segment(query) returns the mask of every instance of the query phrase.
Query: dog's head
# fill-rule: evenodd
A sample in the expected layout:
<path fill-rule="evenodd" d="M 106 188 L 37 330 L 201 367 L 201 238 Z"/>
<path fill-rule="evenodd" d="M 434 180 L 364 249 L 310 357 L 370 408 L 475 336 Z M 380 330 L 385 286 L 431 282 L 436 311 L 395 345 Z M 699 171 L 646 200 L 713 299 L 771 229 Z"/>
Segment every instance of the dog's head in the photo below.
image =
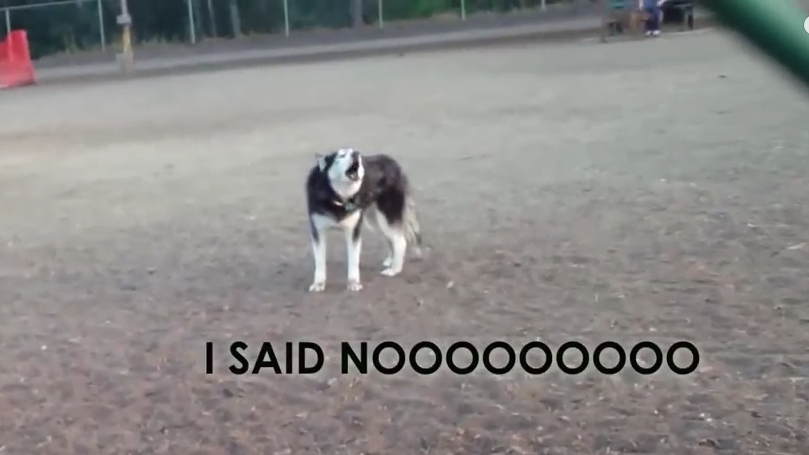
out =
<path fill-rule="evenodd" d="M 339 195 L 345 197 L 350 197 L 358 191 L 365 173 L 360 152 L 350 148 L 347 148 L 338 150 L 326 155 L 317 154 L 316 159 L 319 170 L 327 176 L 332 186 Z"/>

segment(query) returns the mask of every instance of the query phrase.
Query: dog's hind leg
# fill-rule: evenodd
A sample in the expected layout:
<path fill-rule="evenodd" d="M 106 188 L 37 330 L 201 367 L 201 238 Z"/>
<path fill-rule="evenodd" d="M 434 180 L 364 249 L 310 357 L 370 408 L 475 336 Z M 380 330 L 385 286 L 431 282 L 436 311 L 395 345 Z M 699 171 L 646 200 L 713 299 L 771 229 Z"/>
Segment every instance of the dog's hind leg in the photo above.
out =
<path fill-rule="evenodd" d="M 388 253 L 385 260 L 383 261 L 382 265 L 383 269 L 385 269 L 390 268 L 393 262 L 393 247 L 392 242 L 388 239 L 386 237 L 386 242 L 388 246 Z"/>
<path fill-rule="evenodd" d="M 415 254 L 420 257 L 422 254 L 422 237 L 420 227 L 416 213 L 415 202 L 410 194 L 407 194 L 405 201 L 405 208 L 403 220 L 404 233 L 408 243 L 410 244 Z"/>
<path fill-rule="evenodd" d="M 407 193 L 404 198 L 404 208 L 400 211 L 397 209 L 400 205 L 387 206 L 388 214 L 381 218 L 377 218 L 378 223 L 382 223 L 387 222 L 389 232 L 386 236 L 389 249 L 389 253 L 382 266 L 387 269 L 393 267 L 396 245 L 399 237 L 404 236 L 405 240 L 406 246 L 411 246 L 416 256 L 422 256 L 422 237 L 420 232 L 420 228 L 415 209 L 415 204 L 411 196 Z M 404 252 L 402 255 L 402 263 L 404 259 Z M 392 202 L 390 197 L 387 202 Z"/>
<path fill-rule="evenodd" d="M 380 226 L 380 219 L 384 221 L 384 217 L 374 204 L 365 210 L 363 218 L 363 226 L 374 233 Z M 388 236 L 383 231 L 388 249 L 388 254 L 382 264 L 383 268 L 389 268 L 392 262 L 392 244 L 388 238 Z"/>
<path fill-rule="evenodd" d="M 385 259 L 382 264 L 383 269 L 389 269 L 393 263 L 393 243 L 390 239 L 386 233 L 385 235 L 385 239 L 387 246 L 388 253 Z"/>
<path fill-rule="evenodd" d="M 387 258 L 383 263 L 384 270 L 380 273 L 387 276 L 394 276 L 398 274 L 402 271 L 404 263 L 407 243 L 405 232 L 401 223 L 391 223 L 388 218 L 381 210 L 376 213 L 376 220 L 380 230 L 386 238 L 389 248 L 389 253 Z"/>
<path fill-rule="evenodd" d="M 320 292 L 325 289 L 327 273 L 326 258 L 326 235 L 325 237 L 326 228 L 330 220 L 324 217 L 314 214 L 310 216 L 311 240 L 315 266 L 313 281 L 309 288 L 309 292 Z"/>

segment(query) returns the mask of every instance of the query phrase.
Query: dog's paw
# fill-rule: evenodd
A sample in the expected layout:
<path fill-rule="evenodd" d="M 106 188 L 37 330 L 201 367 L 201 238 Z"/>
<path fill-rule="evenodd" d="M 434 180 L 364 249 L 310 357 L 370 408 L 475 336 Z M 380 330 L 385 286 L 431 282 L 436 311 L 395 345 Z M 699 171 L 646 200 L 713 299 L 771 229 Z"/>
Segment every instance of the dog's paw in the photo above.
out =
<path fill-rule="evenodd" d="M 363 287 L 360 281 L 349 281 L 347 284 L 347 290 L 350 291 L 355 292 L 359 291 L 363 289 Z"/>
<path fill-rule="evenodd" d="M 392 277 L 398 275 L 401 271 L 402 270 L 397 270 L 393 268 L 389 267 L 388 267 L 381 272 L 381 274 L 385 276 Z"/>
<path fill-rule="evenodd" d="M 382 266 L 383 268 L 387 269 L 391 267 L 393 261 L 392 257 L 388 257 L 383 261 Z"/>
<path fill-rule="evenodd" d="M 326 285 L 325 281 L 315 281 L 310 285 L 309 290 L 311 292 L 321 292 L 325 290 L 325 285 Z"/>

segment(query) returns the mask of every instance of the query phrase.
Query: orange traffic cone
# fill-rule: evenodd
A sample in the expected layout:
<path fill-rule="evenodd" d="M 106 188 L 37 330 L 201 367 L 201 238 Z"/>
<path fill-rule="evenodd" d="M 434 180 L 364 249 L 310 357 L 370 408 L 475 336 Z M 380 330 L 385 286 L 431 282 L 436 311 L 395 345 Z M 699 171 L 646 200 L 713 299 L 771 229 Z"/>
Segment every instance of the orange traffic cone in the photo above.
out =
<path fill-rule="evenodd" d="M 5 40 L 0 43 L 0 89 L 4 88 L 17 87 L 36 84 L 33 63 L 30 56 L 30 51 L 26 30 L 17 30 L 9 33 Z"/>

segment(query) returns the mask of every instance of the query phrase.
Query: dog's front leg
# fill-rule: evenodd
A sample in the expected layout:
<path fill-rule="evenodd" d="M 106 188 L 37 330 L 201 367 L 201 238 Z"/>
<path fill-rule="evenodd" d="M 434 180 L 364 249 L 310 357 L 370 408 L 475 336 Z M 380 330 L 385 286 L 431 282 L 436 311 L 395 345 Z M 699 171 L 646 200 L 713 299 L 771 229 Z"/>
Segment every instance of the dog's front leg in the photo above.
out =
<path fill-rule="evenodd" d="M 310 219 L 311 225 L 311 238 L 313 254 L 315 266 L 313 281 L 309 288 L 309 292 L 322 292 L 325 288 L 327 275 L 326 254 L 326 242 L 325 229 L 323 229 L 322 224 L 317 222 L 314 218 Z"/>
<path fill-rule="evenodd" d="M 362 240 L 361 236 L 362 216 L 358 215 L 356 221 L 353 225 L 350 224 L 344 225 L 344 231 L 346 243 L 347 259 L 347 289 L 350 291 L 358 291 L 362 289 L 360 274 L 360 263 Z"/>

